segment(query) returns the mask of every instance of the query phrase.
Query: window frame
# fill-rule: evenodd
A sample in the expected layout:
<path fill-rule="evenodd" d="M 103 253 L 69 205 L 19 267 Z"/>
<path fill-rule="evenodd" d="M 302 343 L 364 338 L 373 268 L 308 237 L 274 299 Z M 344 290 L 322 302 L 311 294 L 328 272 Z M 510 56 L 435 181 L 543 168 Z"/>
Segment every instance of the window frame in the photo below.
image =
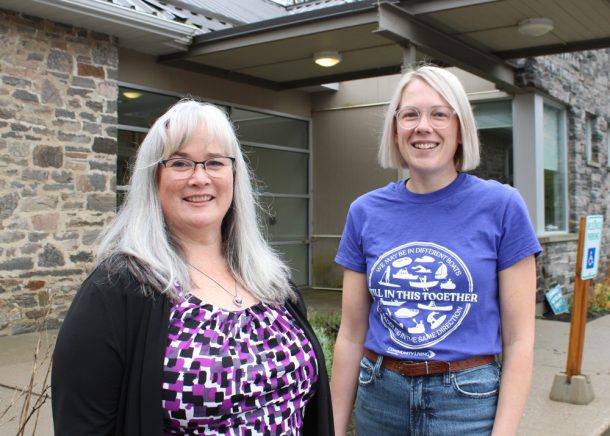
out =
<path fill-rule="evenodd" d="M 570 200 L 568 194 L 568 183 L 569 179 L 567 156 L 568 150 L 568 107 L 562 103 L 543 96 L 534 92 L 517 94 L 513 96 L 513 123 L 514 185 L 519 191 L 527 206 L 530 218 L 536 233 L 540 237 L 569 234 L 569 222 Z M 544 156 L 544 104 L 561 111 L 563 142 L 563 170 L 566 178 L 562 193 L 565 203 L 565 210 L 563 228 L 555 231 L 546 230 L 545 225 Z"/>

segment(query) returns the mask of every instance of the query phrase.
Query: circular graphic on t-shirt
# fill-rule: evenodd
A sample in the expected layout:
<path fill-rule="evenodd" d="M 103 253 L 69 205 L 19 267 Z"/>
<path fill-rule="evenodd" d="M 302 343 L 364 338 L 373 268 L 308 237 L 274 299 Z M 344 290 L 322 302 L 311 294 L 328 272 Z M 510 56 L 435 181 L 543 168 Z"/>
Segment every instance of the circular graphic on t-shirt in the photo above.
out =
<path fill-rule="evenodd" d="M 380 320 L 396 344 L 408 349 L 419 349 L 428 347 L 445 339 L 459 327 L 473 304 L 477 303 L 478 295 L 473 292 L 473 282 L 470 272 L 462 260 L 450 250 L 437 244 L 422 242 L 412 242 L 393 249 L 381 255 L 370 270 L 368 282 L 369 289 L 374 298 Z"/>

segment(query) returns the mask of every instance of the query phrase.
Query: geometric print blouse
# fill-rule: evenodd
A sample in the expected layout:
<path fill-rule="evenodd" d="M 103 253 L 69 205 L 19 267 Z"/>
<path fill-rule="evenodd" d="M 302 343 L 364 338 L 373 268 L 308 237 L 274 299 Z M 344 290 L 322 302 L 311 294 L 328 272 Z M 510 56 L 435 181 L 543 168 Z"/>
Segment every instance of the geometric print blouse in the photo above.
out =
<path fill-rule="evenodd" d="M 204 303 L 196 297 L 189 295 L 171 309 L 169 332 L 163 369 L 162 403 L 164 411 L 164 435 L 299 435 L 301 431 L 306 404 L 313 395 L 317 379 L 317 363 L 313 347 L 288 310 L 282 306 L 260 303 L 240 311 L 230 311 Z"/>

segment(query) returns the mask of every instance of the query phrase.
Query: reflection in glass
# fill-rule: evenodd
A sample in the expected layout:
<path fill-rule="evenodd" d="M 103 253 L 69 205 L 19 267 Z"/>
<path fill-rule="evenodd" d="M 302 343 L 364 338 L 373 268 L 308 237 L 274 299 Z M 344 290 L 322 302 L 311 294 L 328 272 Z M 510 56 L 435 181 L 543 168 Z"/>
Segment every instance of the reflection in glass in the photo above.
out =
<path fill-rule="evenodd" d="M 477 103 L 474 108 L 474 112 L 478 130 L 481 147 L 481 162 L 478 168 L 469 172 L 483 179 L 491 179 L 508 184 L 513 185 L 513 146 L 512 123 L 512 109 L 510 100 L 493 102 Z"/>
<path fill-rule="evenodd" d="M 240 142 L 253 142 L 265 144 L 304 149 L 309 149 L 308 136 L 308 122 L 306 121 L 283 117 L 235 108 L 231 113 L 231 117 L 234 123 Z"/>
<path fill-rule="evenodd" d="M 563 111 L 549 105 L 544 104 L 544 167 L 545 231 L 566 231 L 566 213 L 567 201 L 565 196 L 566 188 L 565 147 L 564 120 Z"/>
<path fill-rule="evenodd" d="M 119 87 L 118 114 L 118 123 L 121 125 L 126 125 L 138 127 L 150 128 L 156 119 L 164 113 L 168 108 L 179 100 L 179 97 L 171 96 L 133 89 L 125 87 Z M 129 97 L 131 92 L 131 98 Z"/>
<path fill-rule="evenodd" d="M 263 207 L 268 213 L 263 220 L 266 225 L 267 234 L 270 241 L 297 241 L 306 242 L 308 237 L 308 199 L 304 198 L 262 197 L 261 196 L 260 200 Z"/>
<path fill-rule="evenodd" d="M 272 247 L 279 252 L 283 260 L 288 264 L 291 269 L 293 282 L 298 286 L 308 285 L 308 249 L 307 245 L 299 244 L 277 244 Z"/>
<path fill-rule="evenodd" d="M 308 174 L 309 154 L 303 153 L 277 150 L 243 145 L 242 147 L 259 184 L 258 191 L 265 192 L 288 194 L 304 195 L 308 194 Z"/>
<path fill-rule="evenodd" d="M 132 168 L 135 162 L 136 153 L 139 146 L 145 137 L 145 133 L 120 130 L 118 132 L 118 144 L 117 167 L 117 186 L 125 186 L 129 184 L 129 179 L 131 175 Z"/>

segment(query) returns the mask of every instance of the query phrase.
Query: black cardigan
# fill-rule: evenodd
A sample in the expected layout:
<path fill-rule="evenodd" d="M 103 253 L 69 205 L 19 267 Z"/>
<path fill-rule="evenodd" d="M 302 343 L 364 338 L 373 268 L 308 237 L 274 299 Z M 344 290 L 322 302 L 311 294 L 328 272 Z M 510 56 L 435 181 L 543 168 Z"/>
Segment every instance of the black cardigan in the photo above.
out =
<path fill-rule="evenodd" d="M 128 273 L 114 274 L 99 266 L 84 282 L 74 299 L 58 335 L 53 357 L 52 382 L 52 406 L 55 434 L 60 436 L 113 435 L 146 436 L 163 435 L 162 390 L 162 369 L 168 333 L 169 315 L 172 304 L 164 295 L 145 296 L 140 290 L 138 282 Z M 321 348 L 306 317 L 306 307 L 299 292 L 298 304 L 287 303 L 286 306 L 313 345 L 318 363 L 317 392 L 307 405 L 304 422 L 303 435 L 334 435 L 328 377 Z"/>

